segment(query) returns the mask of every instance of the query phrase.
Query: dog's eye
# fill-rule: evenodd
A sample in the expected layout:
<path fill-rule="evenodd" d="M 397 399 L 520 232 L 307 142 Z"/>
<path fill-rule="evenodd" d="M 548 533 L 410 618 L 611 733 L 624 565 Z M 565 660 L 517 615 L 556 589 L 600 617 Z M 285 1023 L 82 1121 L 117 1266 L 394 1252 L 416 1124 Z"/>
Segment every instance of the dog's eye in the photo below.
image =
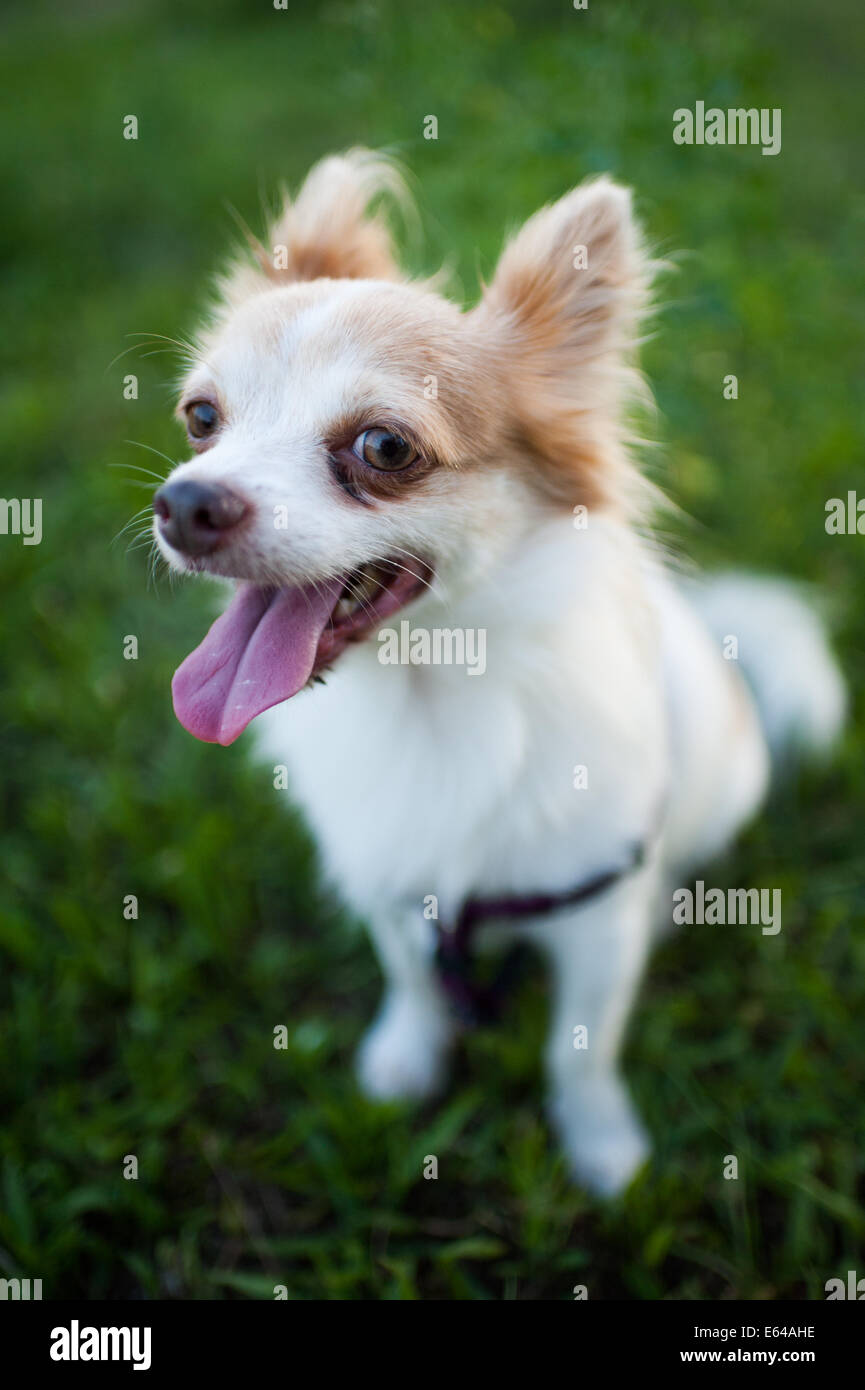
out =
<path fill-rule="evenodd" d="M 186 417 L 187 429 L 190 436 L 196 439 L 203 439 L 213 434 L 219 423 L 219 413 L 213 405 L 206 401 L 192 402 L 186 409 Z"/>
<path fill-rule="evenodd" d="M 380 428 L 365 431 L 355 439 L 352 448 L 357 457 L 376 469 L 387 471 L 396 471 L 406 467 L 418 457 L 417 452 L 409 442 L 396 433 Z"/>

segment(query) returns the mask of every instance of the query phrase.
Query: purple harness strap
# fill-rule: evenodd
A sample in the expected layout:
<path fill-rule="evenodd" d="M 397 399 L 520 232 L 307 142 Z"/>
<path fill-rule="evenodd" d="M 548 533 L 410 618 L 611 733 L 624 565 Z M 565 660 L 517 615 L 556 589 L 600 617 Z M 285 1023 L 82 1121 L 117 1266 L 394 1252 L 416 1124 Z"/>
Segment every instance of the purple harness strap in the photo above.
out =
<path fill-rule="evenodd" d="M 633 846 L 629 859 L 619 867 L 601 872 L 570 889 L 557 892 L 483 899 L 470 898 L 465 901 L 453 929 L 448 929 L 436 921 L 437 943 L 435 958 L 440 981 L 458 1017 L 467 1025 L 491 1022 L 498 1017 L 506 988 L 513 976 L 523 950 L 518 946 L 509 953 L 491 984 L 483 985 L 474 976 L 474 958 L 471 947 L 474 929 L 483 922 L 492 919 L 513 920 L 541 915 L 570 906 L 581 905 L 601 895 L 630 873 L 642 866 L 646 858 L 646 843 Z"/>

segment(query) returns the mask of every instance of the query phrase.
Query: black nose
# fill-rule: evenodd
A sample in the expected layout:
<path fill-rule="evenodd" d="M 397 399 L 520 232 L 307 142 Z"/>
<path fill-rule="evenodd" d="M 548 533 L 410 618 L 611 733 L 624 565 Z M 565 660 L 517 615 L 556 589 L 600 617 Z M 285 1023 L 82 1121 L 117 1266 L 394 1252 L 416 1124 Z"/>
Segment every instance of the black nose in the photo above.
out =
<path fill-rule="evenodd" d="M 249 504 L 225 486 L 189 480 L 180 480 L 163 485 L 156 493 L 153 500 L 153 511 L 160 521 L 160 533 L 169 545 L 189 556 L 199 556 L 214 551 L 227 533 L 237 526 L 249 510 Z"/>

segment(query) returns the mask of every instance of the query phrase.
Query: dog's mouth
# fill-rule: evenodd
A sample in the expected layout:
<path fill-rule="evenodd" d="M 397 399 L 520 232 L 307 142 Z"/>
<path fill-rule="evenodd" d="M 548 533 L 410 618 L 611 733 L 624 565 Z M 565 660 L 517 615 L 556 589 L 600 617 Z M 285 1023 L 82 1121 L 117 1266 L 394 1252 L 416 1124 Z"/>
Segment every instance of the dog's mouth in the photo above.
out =
<path fill-rule="evenodd" d="M 214 622 L 203 642 L 188 656 L 174 675 L 172 690 L 175 713 L 186 730 L 202 741 L 230 745 L 259 713 L 290 698 L 335 661 L 348 644 L 359 641 L 414 599 L 433 577 L 431 568 L 414 560 L 407 566 L 395 561 L 373 562 L 333 580 L 286 587 L 266 587 L 247 582 L 239 583 L 229 608 Z"/>

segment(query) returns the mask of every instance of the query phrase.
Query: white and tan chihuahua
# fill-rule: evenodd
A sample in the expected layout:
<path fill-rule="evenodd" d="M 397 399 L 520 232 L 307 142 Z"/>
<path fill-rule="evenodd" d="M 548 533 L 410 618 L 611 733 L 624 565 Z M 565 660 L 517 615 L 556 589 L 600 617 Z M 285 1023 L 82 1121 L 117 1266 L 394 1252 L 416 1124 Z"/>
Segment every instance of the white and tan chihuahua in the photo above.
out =
<path fill-rule="evenodd" d="M 172 683 L 176 715 L 198 739 L 228 745 L 254 720 L 259 752 L 290 769 L 294 791 L 317 838 L 325 872 L 355 913 L 367 919 L 387 982 L 382 1009 L 359 1052 L 359 1078 L 370 1096 L 426 1097 L 441 1086 L 458 1023 L 446 989 L 448 946 L 458 923 L 478 922 L 478 945 L 525 936 L 550 958 L 554 1000 L 547 1052 L 552 1112 L 575 1178 L 601 1194 L 623 1189 L 648 1151 L 616 1066 L 620 1040 L 655 926 L 671 921 L 671 888 L 726 845 L 759 805 L 767 785 L 769 756 L 791 742 L 828 748 L 843 720 L 843 686 L 815 616 L 788 587 L 736 575 L 703 584 L 673 575 L 646 536 L 653 495 L 632 461 L 625 419 L 641 382 L 631 359 L 651 273 L 625 190 L 605 178 L 583 185 L 532 217 L 505 249 L 491 283 L 469 312 L 400 273 L 385 223 L 370 204 L 399 181 L 392 162 L 363 150 L 319 163 L 251 256 L 222 277 L 219 304 L 190 365 L 179 407 L 195 457 L 176 467 L 154 498 L 156 540 L 172 569 L 236 580 L 235 596 Z M 485 634 L 484 668 L 428 656 L 464 633 Z M 403 659 L 380 659 L 395 621 Z M 751 688 L 721 646 L 733 634 Z"/>

